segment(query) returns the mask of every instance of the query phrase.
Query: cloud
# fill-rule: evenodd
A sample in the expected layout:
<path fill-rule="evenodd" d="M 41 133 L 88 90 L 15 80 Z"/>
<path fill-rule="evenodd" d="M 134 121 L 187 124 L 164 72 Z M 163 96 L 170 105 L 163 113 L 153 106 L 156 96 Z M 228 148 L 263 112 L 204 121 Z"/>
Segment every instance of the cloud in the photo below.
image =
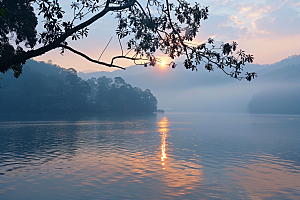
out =
<path fill-rule="evenodd" d="M 299 0 L 294 1 L 296 0 L 265 0 L 265 5 L 269 5 L 273 10 L 277 9 L 285 5 L 292 5 L 292 3 L 297 1 Z"/>
<path fill-rule="evenodd" d="M 248 18 L 255 18 L 260 16 L 264 13 L 266 13 L 270 10 L 270 6 L 267 6 L 263 4 L 256 4 L 250 3 L 246 4 L 238 3 L 239 4 L 235 4 L 232 6 L 233 8 L 238 10 L 239 14 L 243 15 L 243 17 Z"/>
<path fill-rule="evenodd" d="M 244 26 L 240 26 L 245 23 L 242 20 L 238 19 L 238 17 L 225 14 L 221 15 L 211 14 L 208 20 L 204 21 L 203 20 L 202 26 L 199 31 L 199 38 L 200 36 L 202 40 L 205 40 L 210 37 L 215 38 L 219 40 L 235 40 L 235 39 L 243 37 L 248 34 L 249 30 L 250 29 Z"/>
<path fill-rule="evenodd" d="M 214 5 L 219 6 L 217 5 L 222 5 L 223 6 L 228 4 L 228 0 L 216 0 L 218 1 L 214 2 Z"/>
<path fill-rule="evenodd" d="M 300 7 L 300 3 L 299 0 L 291 0 L 288 2 L 292 5 L 298 7 L 296 6 Z"/>
<path fill-rule="evenodd" d="M 243 20 L 238 19 L 238 17 L 236 16 L 232 16 L 231 15 L 230 20 L 234 21 L 234 23 L 238 24 L 236 25 L 241 25 L 245 23 L 246 22 L 241 21 Z"/>
<path fill-rule="evenodd" d="M 272 12 L 267 16 L 262 17 L 257 19 L 252 22 L 253 27 L 255 31 L 260 33 L 269 34 L 280 36 L 287 36 L 296 35 L 300 34 L 300 17 L 299 12 L 295 9 L 286 7 L 282 7 Z"/>

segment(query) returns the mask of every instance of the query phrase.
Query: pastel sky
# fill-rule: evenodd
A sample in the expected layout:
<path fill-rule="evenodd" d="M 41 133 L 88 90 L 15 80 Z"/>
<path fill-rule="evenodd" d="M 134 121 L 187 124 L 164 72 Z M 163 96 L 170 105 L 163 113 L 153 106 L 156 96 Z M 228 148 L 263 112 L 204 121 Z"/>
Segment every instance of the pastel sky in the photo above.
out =
<path fill-rule="evenodd" d="M 195 41 L 200 43 L 210 37 L 221 41 L 228 42 L 235 41 L 239 44 L 239 48 L 243 49 L 248 53 L 253 54 L 255 58 L 255 63 L 262 64 L 271 64 L 292 55 L 300 54 L 300 0 L 207 0 L 198 1 L 202 6 L 209 6 L 210 14 L 208 20 L 203 21 L 197 37 Z M 82 40 L 74 41 L 69 41 L 70 46 L 83 52 L 97 60 L 110 38 L 114 37 L 107 49 L 102 56 L 101 61 L 109 62 L 110 58 L 121 53 L 118 40 L 114 33 L 116 26 L 116 22 L 112 15 L 108 15 L 98 21 L 90 26 L 89 37 Z M 57 64 L 65 68 L 74 68 L 79 71 L 111 71 L 116 69 L 110 68 L 91 63 L 83 58 L 67 51 L 62 57 L 59 50 L 55 50 L 42 56 L 35 58 L 35 60 L 44 61 L 52 60 L 52 63 Z M 123 60 L 116 63 L 125 67 L 132 65 L 133 63 Z M 67 1 L 63 1 L 66 8 L 68 7 Z M 164 57 L 159 52 L 157 55 Z M 123 41 L 124 45 L 127 41 Z"/>

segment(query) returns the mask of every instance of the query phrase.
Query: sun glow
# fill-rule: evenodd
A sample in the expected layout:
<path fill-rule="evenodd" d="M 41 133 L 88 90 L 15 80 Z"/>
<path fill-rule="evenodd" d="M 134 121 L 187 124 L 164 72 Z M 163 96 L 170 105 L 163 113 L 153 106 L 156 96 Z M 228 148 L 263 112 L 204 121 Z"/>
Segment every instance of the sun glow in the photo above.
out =
<path fill-rule="evenodd" d="M 166 63 L 165 65 L 165 62 L 162 61 L 161 64 L 162 67 L 165 67 Z"/>

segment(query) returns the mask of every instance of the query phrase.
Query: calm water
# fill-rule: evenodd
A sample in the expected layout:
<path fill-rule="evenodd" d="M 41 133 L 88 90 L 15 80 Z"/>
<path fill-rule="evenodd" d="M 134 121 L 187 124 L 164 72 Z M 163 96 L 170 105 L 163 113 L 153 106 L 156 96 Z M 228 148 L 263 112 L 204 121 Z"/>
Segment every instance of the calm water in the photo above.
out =
<path fill-rule="evenodd" d="M 123 115 L 93 116 L 54 116 L 34 115 L 1 116 L 0 121 L 0 199 L 124 199 L 300 199 L 300 116 L 276 115 L 203 114 L 178 114 L 143 115 L 127 116 Z"/>

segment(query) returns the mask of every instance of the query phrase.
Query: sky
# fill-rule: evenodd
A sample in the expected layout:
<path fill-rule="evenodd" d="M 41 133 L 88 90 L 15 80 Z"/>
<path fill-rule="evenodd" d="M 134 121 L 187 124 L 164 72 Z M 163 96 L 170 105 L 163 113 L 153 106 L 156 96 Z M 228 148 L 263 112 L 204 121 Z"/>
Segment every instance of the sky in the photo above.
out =
<path fill-rule="evenodd" d="M 203 6 L 209 6 L 209 16 L 208 20 L 202 21 L 202 25 L 194 42 L 201 43 L 205 41 L 209 38 L 213 38 L 218 41 L 229 42 L 235 41 L 239 44 L 238 48 L 245 50 L 247 54 L 252 54 L 255 58 L 254 63 L 259 64 L 271 64 L 279 61 L 292 55 L 300 54 L 300 0 L 215 0 L 203 0 L 198 2 Z M 103 50 L 112 36 L 112 40 L 101 58 L 101 61 L 109 62 L 112 57 L 121 54 L 119 43 L 115 34 L 116 22 L 113 15 L 109 14 L 99 20 L 95 23 L 88 27 L 90 29 L 88 38 L 76 41 L 68 40 L 70 46 L 86 54 L 94 59 L 98 59 Z M 83 58 L 70 52 L 66 52 L 62 57 L 59 50 L 57 49 L 35 58 L 35 60 L 48 62 L 50 59 L 53 64 L 57 64 L 65 68 L 73 68 L 80 72 L 99 71 L 112 71 L 117 68 L 110 68 L 89 62 Z M 71 16 L 69 5 L 72 2 L 63 1 L 62 5 L 67 11 L 66 17 Z M 116 63 L 126 68 L 134 63 L 125 60 L 121 60 Z M 163 54 L 158 52 L 156 55 L 169 62 Z M 122 41 L 124 47 L 127 41 Z M 174 61 L 181 61 L 182 57 Z M 38 30 L 42 29 L 40 24 Z M 194 1 L 188 0 L 192 4 Z"/>

